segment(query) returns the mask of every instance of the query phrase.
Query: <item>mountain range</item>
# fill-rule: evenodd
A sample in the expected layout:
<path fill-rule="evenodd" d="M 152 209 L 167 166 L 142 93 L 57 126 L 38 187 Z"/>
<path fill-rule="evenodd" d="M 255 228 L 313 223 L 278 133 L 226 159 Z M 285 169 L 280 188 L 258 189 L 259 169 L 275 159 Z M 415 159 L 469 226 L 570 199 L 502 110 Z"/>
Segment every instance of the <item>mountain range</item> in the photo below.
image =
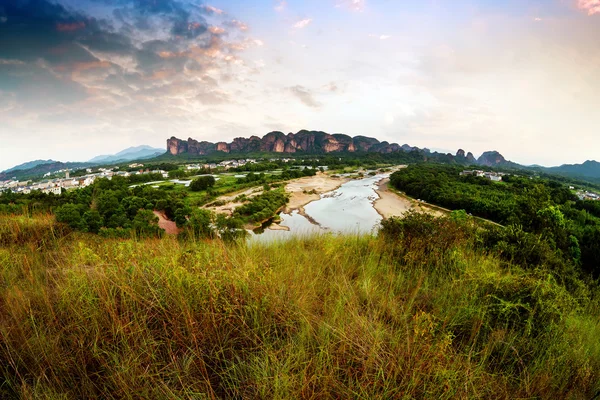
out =
<path fill-rule="evenodd" d="M 343 134 L 330 134 L 320 131 L 302 130 L 296 133 L 271 132 L 262 137 L 252 136 L 248 138 L 238 137 L 229 143 L 200 141 L 190 138 L 184 140 L 173 137 L 167 139 L 166 150 L 145 145 L 128 148 L 113 155 L 101 155 L 82 163 L 61 162 L 52 160 L 37 160 L 18 165 L 0 173 L 0 180 L 5 180 L 15 176 L 20 179 L 44 174 L 67 168 L 74 169 L 114 164 L 139 160 L 149 160 L 167 154 L 170 158 L 186 155 L 192 158 L 211 155 L 271 153 L 288 154 L 370 153 L 390 154 L 400 152 L 417 152 L 426 160 L 434 160 L 439 162 L 496 167 L 530 169 L 546 173 L 586 179 L 600 183 L 600 163 L 595 161 L 587 161 L 583 164 L 565 165 L 549 168 L 538 166 L 527 167 L 508 161 L 498 151 L 486 151 L 478 159 L 471 153 L 460 149 L 455 155 L 432 152 L 425 148 L 421 149 L 407 144 L 401 145 L 364 136 L 353 137 Z"/>
<path fill-rule="evenodd" d="M 101 164 L 123 162 L 153 158 L 165 153 L 164 149 L 155 148 L 145 145 L 135 147 L 131 147 L 124 150 L 113 155 L 105 155 L 97 156 L 89 160 L 88 163 Z"/>
<path fill-rule="evenodd" d="M 600 162 L 589 160 L 581 164 L 566 164 L 559 167 L 544 168 L 547 172 L 554 173 L 570 175 L 585 177 L 590 178 L 596 178 L 600 177 Z"/>
<path fill-rule="evenodd" d="M 312 131 L 302 130 L 295 134 L 291 133 L 287 134 L 277 131 L 271 132 L 262 137 L 254 136 L 247 138 L 239 137 L 234 139 L 231 143 L 221 142 L 214 143 L 205 141 L 198 141 L 194 139 L 183 140 L 173 137 L 167 140 L 167 151 L 172 155 L 187 153 L 193 155 L 207 155 L 218 152 L 229 153 L 244 153 L 263 152 L 284 153 L 293 154 L 299 152 L 311 154 L 338 152 L 367 152 L 390 153 L 401 151 L 420 150 L 405 144 L 401 146 L 396 143 L 381 142 L 377 139 L 364 136 L 351 137 L 344 134 L 330 134 L 320 131 Z"/>
<path fill-rule="evenodd" d="M 34 168 L 40 165 L 56 163 L 58 161 L 50 160 L 33 160 L 35 161 L 30 161 L 16 166 L 11 168 L 1 172 L 3 173 L 7 173 L 19 170 L 26 170 Z"/>
<path fill-rule="evenodd" d="M 320 131 L 312 131 L 302 130 L 295 134 L 291 133 L 285 134 L 278 131 L 271 132 L 262 137 L 254 136 L 247 138 L 239 137 L 234 139 L 231 143 L 223 142 L 214 143 L 192 139 L 183 140 L 173 137 L 167 140 L 167 153 L 173 156 L 185 154 L 195 156 L 202 156 L 220 153 L 242 154 L 263 152 L 268 153 L 293 154 L 299 153 L 314 154 L 343 153 L 375 153 L 388 154 L 400 152 L 406 152 L 421 151 L 425 155 L 439 156 L 443 162 L 457 162 L 463 164 L 470 164 L 488 166 L 519 166 L 506 160 L 501 154 L 496 151 L 485 152 L 477 160 L 471 152 L 467 153 L 461 149 L 455 155 L 434 153 L 427 149 L 421 149 L 407 144 L 401 145 L 385 141 L 381 142 L 375 138 L 363 136 L 352 137 L 344 134 L 330 134 Z"/>
<path fill-rule="evenodd" d="M 47 173 L 65 169 L 76 169 L 127 162 L 152 158 L 165 154 L 165 150 L 145 145 L 131 147 L 121 151 L 113 155 L 105 155 L 97 156 L 85 162 L 63 162 L 52 160 L 37 160 L 24 163 L 0 172 L 0 181 L 9 179 L 15 177 L 19 179 L 28 178 L 34 176 L 43 175 Z"/>

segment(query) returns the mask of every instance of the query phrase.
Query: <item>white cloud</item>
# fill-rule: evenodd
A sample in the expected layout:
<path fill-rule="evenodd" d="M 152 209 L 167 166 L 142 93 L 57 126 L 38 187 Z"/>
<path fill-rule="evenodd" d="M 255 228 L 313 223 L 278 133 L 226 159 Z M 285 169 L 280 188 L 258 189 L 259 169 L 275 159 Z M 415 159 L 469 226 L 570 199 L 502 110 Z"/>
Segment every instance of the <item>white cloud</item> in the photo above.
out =
<path fill-rule="evenodd" d="M 274 8 L 276 11 L 281 12 L 286 8 L 287 4 L 288 3 L 284 0 L 276 0 L 276 4 Z"/>
<path fill-rule="evenodd" d="M 295 23 L 293 26 L 296 29 L 302 29 L 308 26 L 312 21 L 312 19 L 310 18 L 306 18 Z"/>
<path fill-rule="evenodd" d="M 361 12 L 365 9 L 366 5 L 366 0 L 338 0 L 336 4 L 337 9 L 338 8 L 346 8 L 350 10 L 355 11 Z"/>

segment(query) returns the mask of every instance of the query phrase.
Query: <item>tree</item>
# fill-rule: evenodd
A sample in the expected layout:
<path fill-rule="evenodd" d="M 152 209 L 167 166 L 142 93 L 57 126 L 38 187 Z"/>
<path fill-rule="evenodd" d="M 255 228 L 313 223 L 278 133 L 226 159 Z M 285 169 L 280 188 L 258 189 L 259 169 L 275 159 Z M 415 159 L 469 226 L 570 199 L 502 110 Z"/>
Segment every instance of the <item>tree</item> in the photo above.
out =
<path fill-rule="evenodd" d="M 83 214 L 82 225 L 83 230 L 92 233 L 98 233 L 100 229 L 103 225 L 103 220 L 101 214 L 96 210 L 89 210 Z"/>
<path fill-rule="evenodd" d="M 174 221 L 176 222 L 177 226 L 181 228 L 187 224 L 187 218 L 191 213 L 192 211 L 190 207 L 186 205 L 182 205 L 181 207 L 176 209 L 174 215 Z"/>
<path fill-rule="evenodd" d="M 192 181 L 190 185 L 190 189 L 193 191 L 203 191 L 208 189 L 209 188 L 214 186 L 216 181 L 214 177 L 209 175 L 210 176 L 202 176 Z"/>
<path fill-rule="evenodd" d="M 96 208 L 100 215 L 106 220 L 107 220 L 116 212 L 119 207 L 119 201 L 113 190 L 108 190 L 101 193 L 97 196 L 96 203 Z"/>
<path fill-rule="evenodd" d="M 243 224 L 242 220 L 235 218 L 227 218 L 224 214 L 219 214 L 216 219 L 215 224 L 218 232 L 221 238 L 225 241 L 234 241 L 237 239 L 245 237 L 247 233 L 243 228 L 242 230 Z"/>
<path fill-rule="evenodd" d="M 111 228 L 128 227 L 130 223 L 130 220 L 127 215 L 124 209 L 120 206 L 112 215 L 106 223 L 107 228 Z"/>
<path fill-rule="evenodd" d="M 177 179 L 186 177 L 187 175 L 185 171 L 177 169 L 178 170 L 173 170 L 168 172 L 168 177 L 171 179 Z"/>
<path fill-rule="evenodd" d="M 132 226 L 138 236 L 144 237 L 159 236 L 161 230 L 158 225 L 158 218 L 151 210 L 139 209 L 133 221 Z"/>
<path fill-rule="evenodd" d="M 82 219 L 80 211 L 80 206 L 73 204 L 66 204 L 56 209 L 55 213 L 57 221 L 68 224 L 71 228 L 76 229 L 81 228 Z"/>
<path fill-rule="evenodd" d="M 193 232 L 196 238 L 213 238 L 215 235 L 215 231 L 213 225 L 214 215 L 211 211 L 204 209 L 195 209 L 192 213 L 188 222 L 188 226 Z"/>

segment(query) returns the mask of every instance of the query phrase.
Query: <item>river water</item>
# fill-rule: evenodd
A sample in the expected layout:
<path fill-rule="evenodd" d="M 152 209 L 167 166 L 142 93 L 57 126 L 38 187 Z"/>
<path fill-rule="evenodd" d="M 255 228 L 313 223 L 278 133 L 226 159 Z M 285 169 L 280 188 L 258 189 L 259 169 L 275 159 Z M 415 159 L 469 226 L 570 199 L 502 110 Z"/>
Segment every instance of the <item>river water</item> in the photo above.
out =
<path fill-rule="evenodd" d="M 252 234 L 251 241 L 267 241 L 280 240 L 296 236 L 301 236 L 316 233 L 375 233 L 382 219 L 373 206 L 373 202 L 379 198 L 376 192 L 378 182 L 385 178 L 389 177 L 389 174 L 380 174 L 374 176 L 348 182 L 336 190 L 328 193 L 322 194 L 320 199 L 312 202 L 304 207 L 306 217 L 295 211 L 290 214 L 282 213 L 280 226 L 289 228 L 289 231 L 267 229 L 261 234 Z"/>

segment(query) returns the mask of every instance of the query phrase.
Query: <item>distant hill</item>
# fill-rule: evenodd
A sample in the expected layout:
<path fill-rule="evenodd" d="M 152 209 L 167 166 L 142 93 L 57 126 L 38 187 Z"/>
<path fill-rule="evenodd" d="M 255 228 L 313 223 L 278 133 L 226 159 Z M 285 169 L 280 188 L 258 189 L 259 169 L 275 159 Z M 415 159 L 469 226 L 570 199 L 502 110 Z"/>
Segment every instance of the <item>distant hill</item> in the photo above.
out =
<path fill-rule="evenodd" d="M 140 145 L 142 146 L 131 147 L 112 155 L 105 155 L 97 156 L 88 161 L 89 163 L 100 164 L 123 162 L 146 159 L 156 157 L 165 153 L 165 150 L 145 145 Z"/>
<path fill-rule="evenodd" d="M 53 172 L 64 169 L 74 170 L 91 166 L 93 164 L 87 163 L 68 162 L 66 163 L 55 161 L 44 164 L 39 164 L 31 168 L 14 170 L 0 173 L 0 181 L 7 180 L 14 177 L 21 181 L 35 177 L 39 177 L 49 172 Z"/>
<path fill-rule="evenodd" d="M 557 167 L 548 168 L 544 168 L 545 171 L 550 173 L 576 177 L 589 178 L 600 179 L 600 162 L 589 160 L 581 164 L 567 164 Z"/>
<path fill-rule="evenodd" d="M 3 173 L 7 173 L 18 170 L 26 170 L 37 167 L 39 165 L 56 163 L 58 161 L 50 160 L 36 160 L 34 161 L 30 161 L 16 166 L 11 168 L 1 172 Z"/>

